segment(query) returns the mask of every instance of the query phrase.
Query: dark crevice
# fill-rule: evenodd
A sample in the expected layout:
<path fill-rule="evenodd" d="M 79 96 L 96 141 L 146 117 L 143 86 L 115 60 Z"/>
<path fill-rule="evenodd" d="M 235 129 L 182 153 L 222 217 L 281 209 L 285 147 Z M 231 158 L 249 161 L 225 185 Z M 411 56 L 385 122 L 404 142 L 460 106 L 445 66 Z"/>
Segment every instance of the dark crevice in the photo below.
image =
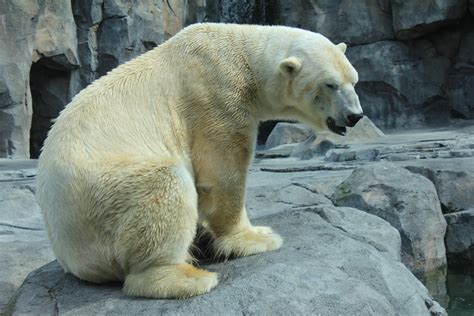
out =
<path fill-rule="evenodd" d="M 8 227 L 13 228 L 25 230 L 34 231 L 43 231 L 44 229 L 37 228 L 33 228 L 24 226 L 15 225 L 6 223 L 1 223 L 0 221 L 0 226 Z"/>
<path fill-rule="evenodd" d="M 30 134 L 30 158 L 38 158 L 45 139 L 54 119 L 58 116 L 60 112 L 70 100 L 69 91 L 69 84 L 71 75 L 71 71 L 60 70 L 51 68 L 42 59 L 32 65 L 30 72 L 30 83 L 33 106 L 33 116 Z"/>

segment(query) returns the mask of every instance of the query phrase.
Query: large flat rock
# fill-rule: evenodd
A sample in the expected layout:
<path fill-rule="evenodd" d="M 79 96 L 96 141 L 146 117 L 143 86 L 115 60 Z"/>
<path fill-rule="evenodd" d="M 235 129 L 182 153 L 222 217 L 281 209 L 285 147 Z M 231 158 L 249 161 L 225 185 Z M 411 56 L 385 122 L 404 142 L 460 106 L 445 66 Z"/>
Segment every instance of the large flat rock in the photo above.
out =
<path fill-rule="evenodd" d="M 328 205 L 323 207 L 303 208 L 270 216 L 256 220 L 257 224 L 270 225 L 283 236 L 285 242 L 281 249 L 274 252 L 207 265 L 206 269 L 219 272 L 220 283 L 217 288 L 205 295 L 184 300 L 158 300 L 126 297 L 123 293 L 119 284 L 96 285 L 80 281 L 71 275 L 66 275 L 55 261 L 48 264 L 30 274 L 10 304 L 6 314 L 20 315 L 25 313 L 91 315 L 115 314 L 204 315 L 216 314 L 237 315 L 286 314 L 369 315 L 443 315 L 444 311 L 430 297 L 425 287 L 398 261 L 400 241 L 397 231 L 384 221 L 372 215 L 350 208 L 338 208 Z"/>

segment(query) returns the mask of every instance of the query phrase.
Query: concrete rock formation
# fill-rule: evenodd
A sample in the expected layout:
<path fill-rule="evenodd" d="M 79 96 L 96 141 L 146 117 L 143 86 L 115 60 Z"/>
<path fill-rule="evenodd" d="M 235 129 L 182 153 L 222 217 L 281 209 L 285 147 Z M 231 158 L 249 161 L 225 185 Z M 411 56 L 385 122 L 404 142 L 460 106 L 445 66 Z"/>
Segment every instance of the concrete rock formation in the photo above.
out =
<path fill-rule="evenodd" d="M 17 157 L 37 157 L 52 121 L 71 99 L 76 94 L 94 80 L 120 64 L 156 46 L 179 31 L 184 25 L 187 1 L 158 1 L 150 0 L 134 2 L 122 0 L 55 1 L 51 0 L 37 0 L 27 1 L 14 0 L 0 2 L 0 14 L 2 18 L 0 28 L 0 157 Z"/>
<path fill-rule="evenodd" d="M 446 236 L 446 247 L 449 263 L 455 266 L 473 266 L 474 262 L 474 208 L 468 210 L 445 215 L 445 218 L 448 224 Z"/>
<path fill-rule="evenodd" d="M 434 31 L 451 22 L 461 19 L 465 14 L 467 10 L 467 0 L 448 0 L 440 1 L 432 0 L 420 2 L 414 1 L 391 0 L 393 16 L 393 28 L 398 39 L 406 39 L 415 38 L 428 33 Z"/>
<path fill-rule="evenodd" d="M 399 230 L 402 238 L 402 261 L 415 273 L 423 273 L 435 270 L 446 265 L 444 238 L 446 227 L 446 222 L 442 214 L 439 200 L 433 183 L 422 176 L 411 173 L 407 170 L 389 163 L 378 163 L 355 170 L 348 179 L 339 185 L 333 196 L 333 200 L 337 206 L 352 206 L 383 218 Z"/>
<path fill-rule="evenodd" d="M 286 123 L 282 122 L 277 124 L 268 137 L 264 148 L 269 149 L 282 145 L 301 142 L 305 140 L 313 134 L 313 131 L 308 127 L 302 124 L 298 124 Z"/>

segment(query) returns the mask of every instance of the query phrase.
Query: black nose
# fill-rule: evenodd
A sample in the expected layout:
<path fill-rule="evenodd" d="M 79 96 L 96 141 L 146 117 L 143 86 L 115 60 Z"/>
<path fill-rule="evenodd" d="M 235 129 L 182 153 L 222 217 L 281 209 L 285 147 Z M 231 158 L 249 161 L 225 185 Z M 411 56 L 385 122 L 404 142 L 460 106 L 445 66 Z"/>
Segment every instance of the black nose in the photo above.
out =
<path fill-rule="evenodd" d="M 363 117 L 363 114 L 351 114 L 347 116 L 348 126 L 351 127 L 355 126 L 359 120 Z"/>

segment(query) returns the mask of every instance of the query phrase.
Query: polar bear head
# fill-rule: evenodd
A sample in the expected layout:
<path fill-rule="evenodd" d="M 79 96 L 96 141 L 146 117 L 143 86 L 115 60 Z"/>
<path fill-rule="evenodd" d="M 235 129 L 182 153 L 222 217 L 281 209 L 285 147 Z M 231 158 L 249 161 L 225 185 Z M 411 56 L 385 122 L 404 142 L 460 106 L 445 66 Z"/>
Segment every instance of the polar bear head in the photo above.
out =
<path fill-rule="evenodd" d="M 274 100 L 282 110 L 284 116 L 304 122 L 318 129 L 328 129 L 337 134 L 344 135 L 347 127 L 352 127 L 362 118 L 363 114 L 358 97 L 355 91 L 354 87 L 358 80 L 358 74 L 345 55 L 346 45 L 343 43 L 335 45 L 322 35 L 308 32 L 305 36 L 295 39 L 287 55 L 279 61 L 277 68 L 278 76 L 278 98 Z"/>

